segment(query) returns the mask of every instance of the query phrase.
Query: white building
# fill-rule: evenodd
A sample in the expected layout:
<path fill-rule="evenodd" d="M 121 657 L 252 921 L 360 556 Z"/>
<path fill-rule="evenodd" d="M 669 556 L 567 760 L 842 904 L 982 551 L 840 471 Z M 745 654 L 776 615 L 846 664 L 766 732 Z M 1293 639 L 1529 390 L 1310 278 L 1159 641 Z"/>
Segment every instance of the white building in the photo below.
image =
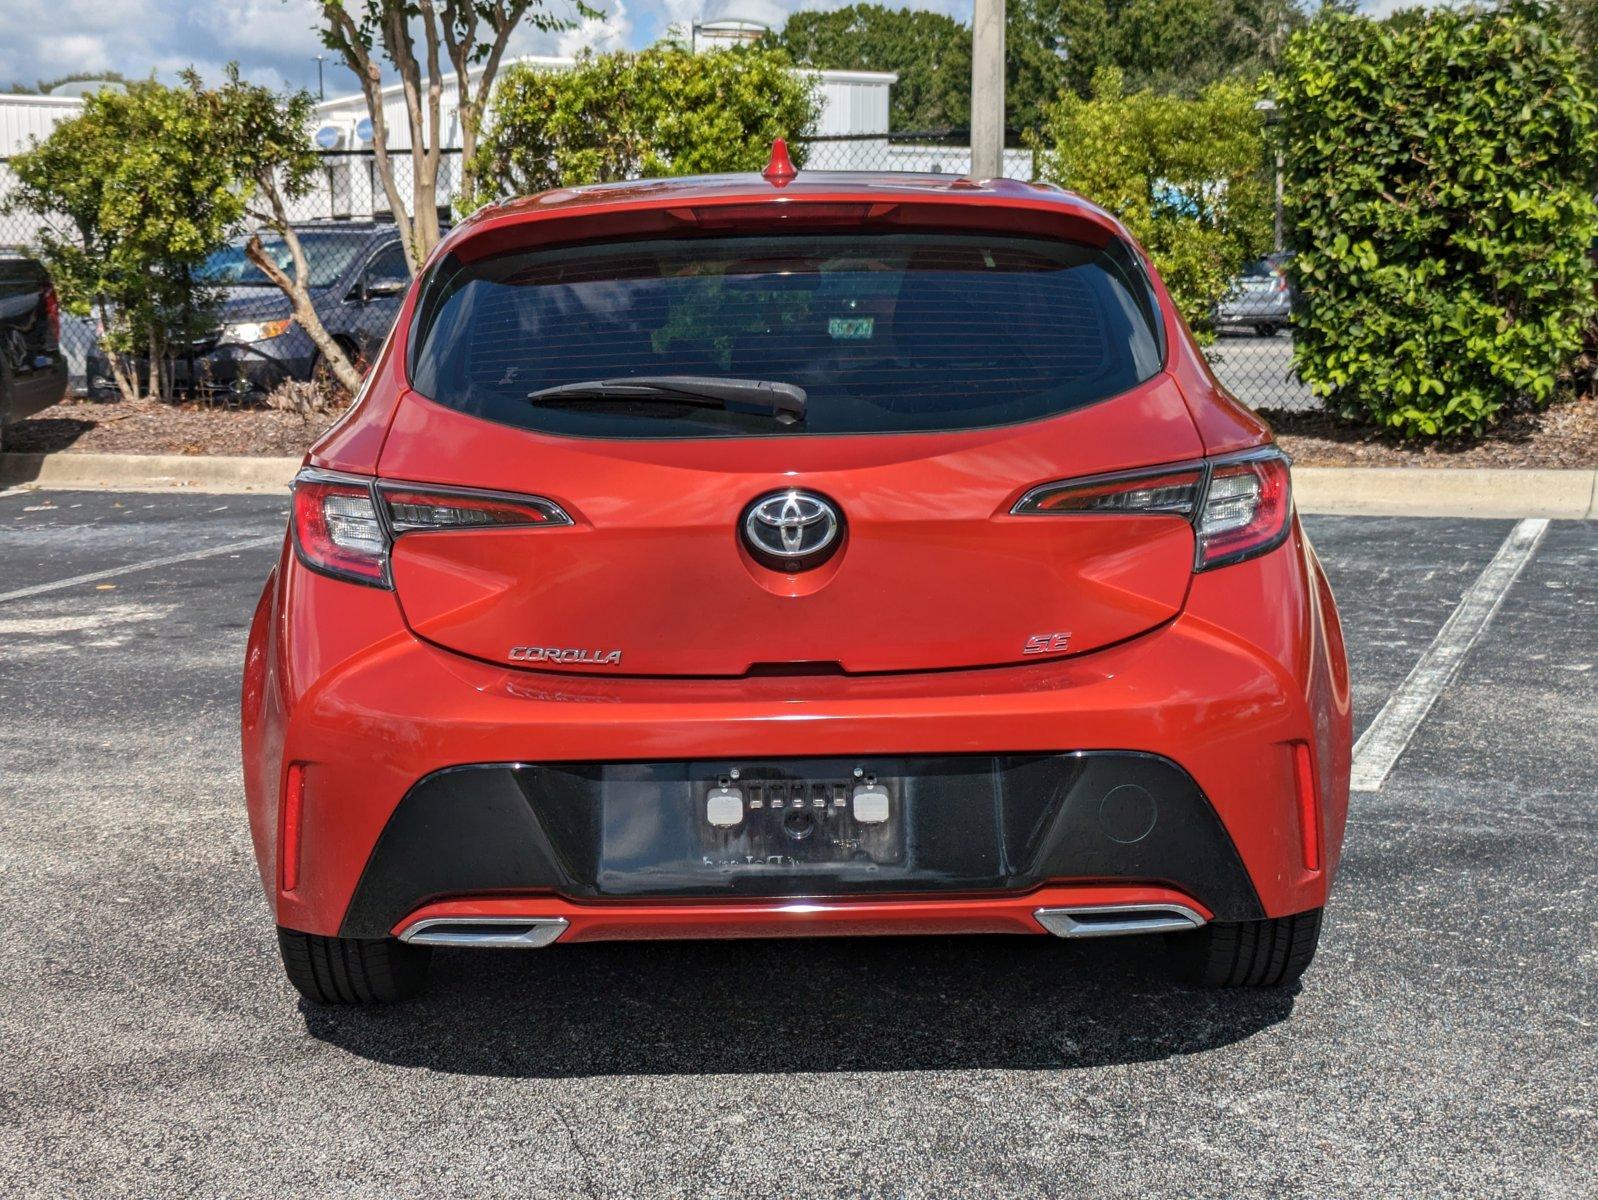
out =
<path fill-rule="evenodd" d="M 751 44 L 766 33 L 782 27 L 788 14 L 775 0 L 709 0 L 699 21 L 691 25 L 691 45 L 695 51 Z"/>
<path fill-rule="evenodd" d="M 7 159 L 27 149 L 35 139 L 43 140 L 60 121 L 76 115 L 82 107 L 81 98 L 25 94 L 0 94 L 0 210 L 12 190 L 13 180 Z M 29 212 L 0 212 L 0 246 L 25 246 L 35 240 L 41 222 Z"/>
<path fill-rule="evenodd" d="M 898 78 L 893 72 L 823 71 L 807 72 L 815 84 L 821 111 L 813 133 L 821 136 L 861 138 L 813 146 L 811 166 L 822 169 L 882 169 L 889 118 L 889 90 Z M 305 203 L 307 217 L 364 218 L 388 208 L 371 159 L 373 128 L 363 94 L 355 93 L 325 100 L 316 106 L 318 125 L 311 137 L 324 151 L 349 151 L 349 155 L 328 155 L 328 180 Z M 411 140 L 402 84 L 392 83 L 381 92 L 390 153 L 408 153 Z M 443 145 L 449 150 L 461 147 L 461 135 L 452 80 L 447 83 L 442 100 Z M 459 176 L 459 155 L 445 154 L 440 161 L 440 197 L 452 195 Z M 570 70 L 575 60 L 566 58 L 527 56 L 512 61 L 541 70 Z"/>

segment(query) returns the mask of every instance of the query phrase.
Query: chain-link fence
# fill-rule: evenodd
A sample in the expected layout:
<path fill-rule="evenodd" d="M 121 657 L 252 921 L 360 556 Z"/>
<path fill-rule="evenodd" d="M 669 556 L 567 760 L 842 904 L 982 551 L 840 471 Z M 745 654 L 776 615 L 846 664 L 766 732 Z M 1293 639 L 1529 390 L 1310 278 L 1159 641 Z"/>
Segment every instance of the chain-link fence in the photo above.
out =
<path fill-rule="evenodd" d="M 393 321 L 407 274 L 388 199 L 371 152 L 323 152 L 313 188 L 290 211 L 308 255 L 318 313 L 329 331 L 355 359 L 370 358 Z M 288 322 L 289 301 L 244 255 L 242 237 L 213 256 L 206 269 L 213 332 L 182 348 L 173 371 L 177 388 L 241 396 L 267 389 L 284 378 L 311 378 L 319 359 L 308 337 Z M 1218 336 L 1207 352 L 1220 380 L 1245 403 L 1256 409 L 1308 409 L 1318 405 L 1292 373 L 1290 296 L 1279 258 L 1250 265 L 1218 312 Z M 801 157 L 806 170 L 934 173 L 958 177 L 970 171 L 969 139 L 964 131 L 942 130 L 886 134 L 818 136 L 804 140 Z M 95 318 L 63 314 L 61 337 L 75 393 L 111 394 L 115 386 L 97 343 Z M 6 162 L 0 159 L 0 248 L 31 251 L 47 218 L 8 209 L 6 202 L 15 183 Z M 460 179 L 460 153 L 447 151 L 440 158 L 437 195 L 444 221 Z M 1022 180 L 1033 177 L 1032 153 L 1012 148 L 1005 153 L 1005 175 Z M 411 204 L 411 160 L 406 152 L 395 152 L 392 158 L 402 201 Z M 265 247 L 287 264 L 287 251 L 268 234 Z"/>

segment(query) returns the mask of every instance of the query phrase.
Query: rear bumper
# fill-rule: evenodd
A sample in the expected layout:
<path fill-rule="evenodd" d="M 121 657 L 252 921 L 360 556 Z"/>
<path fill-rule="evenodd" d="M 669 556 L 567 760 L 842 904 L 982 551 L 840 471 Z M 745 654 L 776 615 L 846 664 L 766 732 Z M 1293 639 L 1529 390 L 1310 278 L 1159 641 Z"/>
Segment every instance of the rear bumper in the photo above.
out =
<path fill-rule="evenodd" d="M 741 901 L 706 903 L 582 903 L 555 896 L 497 897 L 442 901 L 417 909 L 391 932 L 403 939 L 423 944 L 525 948 L 581 942 L 776 937 L 985 934 L 1088 936 L 1198 927 L 1214 917 L 1186 895 L 1170 888 L 1081 884 L 1048 887 L 1004 896 Z M 1106 914 L 1108 909 L 1142 919 L 1092 925 L 1083 917 L 1084 932 L 1066 932 L 1058 914 Z M 1160 920 L 1163 914 L 1185 913 L 1186 920 Z"/>
<path fill-rule="evenodd" d="M 1196 576 L 1183 613 L 1162 627 L 1115 647 L 1046 663 L 921 675 L 671 680 L 535 672 L 480 663 L 419 642 L 406 628 L 394 594 L 311 575 L 285 554 L 256 614 L 244 679 L 245 778 L 258 863 L 279 924 L 314 934 L 391 932 L 432 904 L 507 900 L 524 906 L 531 895 L 574 906 L 595 929 L 642 928 L 623 910 L 659 906 L 659 928 L 682 927 L 683 905 L 734 905 L 737 929 L 782 932 L 794 918 L 777 911 L 800 896 L 857 911 L 839 922 L 880 920 L 875 906 L 966 899 L 997 903 L 1039 933 L 1022 896 L 1049 887 L 1167 888 L 1208 912 L 1281 916 L 1322 906 L 1338 859 L 1346 804 L 1350 742 L 1348 681 L 1335 610 L 1317 564 L 1297 529 L 1283 546 L 1260 559 Z M 869 898 L 811 880 L 777 898 L 730 891 L 713 897 L 656 890 L 641 896 L 585 885 L 580 870 L 540 874 L 525 862 L 515 873 L 402 885 L 381 903 L 368 905 L 364 880 L 391 823 L 440 771 L 481 764 L 666 763 L 861 756 L 1060 755 L 1082 752 L 1154 756 L 1189 781 L 1240 865 L 1246 889 L 1215 889 L 1200 876 L 1217 868 L 1210 844 L 1182 834 L 1172 844 L 1204 865 L 1154 866 L 1144 858 L 1025 860 L 1023 869 L 952 881 L 959 894 L 914 879 Z M 441 840 L 473 812 L 444 788 L 428 826 Z M 500 847 L 491 830 L 467 842 L 467 859 L 488 863 Z M 916 918 L 961 929 L 963 920 L 940 908 Z M 565 941 L 586 936 L 575 921 Z M 1246 890 L 1257 907 L 1233 901 Z M 527 793 L 511 781 L 525 811 Z"/>
<path fill-rule="evenodd" d="M 1218 919 L 1236 921 L 1263 917 L 1257 895 L 1225 830 L 1191 779 L 1174 764 L 1150 755 L 1100 752 L 1080 754 L 716 761 L 624 764 L 490 765 L 454 769 L 427 777 L 409 791 L 383 830 L 341 924 L 342 936 L 378 937 L 403 930 L 426 905 L 451 896 L 557 895 L 577 901 L 626 901 L 632 904 L 900 896 L 1028 894 L 1057 879 L 1139 880 L 1169 887 Z M 849 777 L 856 769 L 869 779 L 892 780 L 892 813 L 881 823 L 856 822 L 846 797 L 833 802 L 830 785 L 792 782 Z M 744 809 L 735 825 L 715 827 L 705 819 L 705 797 L 713 789 L 748 796 L 755 778 L 783 780 L 783 808 Z M 732 788 L 717 787 L 731 772 Z"/>

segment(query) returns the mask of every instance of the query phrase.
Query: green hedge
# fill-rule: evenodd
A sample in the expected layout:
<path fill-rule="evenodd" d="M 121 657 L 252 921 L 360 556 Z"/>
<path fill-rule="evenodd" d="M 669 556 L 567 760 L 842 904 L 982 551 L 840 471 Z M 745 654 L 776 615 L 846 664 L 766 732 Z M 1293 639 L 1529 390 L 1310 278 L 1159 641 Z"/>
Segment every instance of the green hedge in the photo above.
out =
<path fill-rule="evenodd" d="M 571 70 L 557 71 L 516 64 L 506 69 L 494 91 L 489 123 L 473 159 L 479 194 L 460 203 L 466 212 L 484 202 L 550 188 L 658 176 L 759 170 L 767 163 L 774 138 L 800 139 L 814 123 L 820 110 L 810 79 L 791 70 L 791 61 L 782 50 L 738 48 L 695 54 L 680 45 L 665 43 L 646 50 L 581 56 Z M 789 149 L 797 166 L 803 163 L 803 143 L 792 143 Z"/>
<path fill-rule="evenodd" d="M 1495 9 L 1407 11 L 1381 23 L 1339 12 L 1325 12 L 1292 39 L 1285 54 L 1278 98 L 1288 165 L 1286 207 L 1298 253 L 1292 268 L 1301 295 L 1294 360 L 1306 384 L 1347 416 L 1371 419 L 1411 436 L 1479 434 L 1513 401 L 1546 402 L 1581 348 L 1584 329 L 1594 313 L 1594 271 L 1587 252 L 1598 230 L 1598 141 L 1593 98 L 1555 18 L 1538 4 L 1512 3 Z"/>
<path fill-rule="evenodd" d="M 1206 341 L 1211 335 L 1212 311 L 1245 261 L 1270 249 L 1271 216 L 1263 121 L 1252 87 L 1230 82 L 1213 84 L 1191 99 L 1146 90 L 1127 92 L 1120 70 L 1106 67 L 1094 75 L 1091 95 L 1085 99 L 1066 91 L 1046 112 L 1043 128 L 1027 140 L 1036 151 L 1037 176 L 1076 191 L 1115 214 L 1150 254 L 1184 319 Z"/>

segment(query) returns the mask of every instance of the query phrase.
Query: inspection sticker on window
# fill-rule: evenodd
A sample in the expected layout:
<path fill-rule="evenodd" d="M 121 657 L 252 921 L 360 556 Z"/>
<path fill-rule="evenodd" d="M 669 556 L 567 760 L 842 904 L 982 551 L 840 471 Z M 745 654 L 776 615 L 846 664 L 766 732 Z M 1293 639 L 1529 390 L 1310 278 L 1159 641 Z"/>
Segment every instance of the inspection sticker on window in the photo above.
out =
<path fill-rule="evenodd" d="M 874 317 L 852 317 L 850 318 L 833 318 L 828 321 L 829 336 L 835 340 L 869 340 L 873 337 Z"/>

